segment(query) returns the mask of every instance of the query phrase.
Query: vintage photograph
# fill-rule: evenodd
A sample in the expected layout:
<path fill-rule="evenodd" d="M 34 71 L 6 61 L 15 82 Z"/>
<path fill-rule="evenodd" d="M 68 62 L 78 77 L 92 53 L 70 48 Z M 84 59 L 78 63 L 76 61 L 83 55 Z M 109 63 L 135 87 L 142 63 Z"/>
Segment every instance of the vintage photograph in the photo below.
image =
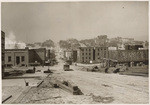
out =
<path fill-rule="evenodd" d="M 149 1 L 73 1 L 60 1 L 55 2 L 49 1 L 45 2 L 41 1 L 42 2 L 1 2 L 1 68 L 2 100 L 1 104 L 149 104 L 149 55 L 148 57 L 149 49 Z"/>

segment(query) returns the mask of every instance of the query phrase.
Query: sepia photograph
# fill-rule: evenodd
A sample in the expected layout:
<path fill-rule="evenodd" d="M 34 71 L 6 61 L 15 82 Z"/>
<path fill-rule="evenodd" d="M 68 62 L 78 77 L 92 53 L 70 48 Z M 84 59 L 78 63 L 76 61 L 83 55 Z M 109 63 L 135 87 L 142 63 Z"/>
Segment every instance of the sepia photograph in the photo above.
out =
<path fill-rule="evenodd" d="M 17 1 L 9 2 L 2 1 L 1 4 L 1 86 L 1 104 L 149 104 L 149 1 L 56 1 L 49 1 L 15 2 Z"/>

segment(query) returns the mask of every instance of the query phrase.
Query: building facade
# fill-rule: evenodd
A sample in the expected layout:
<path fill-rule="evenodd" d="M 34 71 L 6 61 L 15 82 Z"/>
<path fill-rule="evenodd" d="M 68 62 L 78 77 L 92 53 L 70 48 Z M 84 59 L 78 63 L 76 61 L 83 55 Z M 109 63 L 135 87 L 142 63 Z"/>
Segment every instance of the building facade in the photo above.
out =
<path fill-rule="evenodd" d="M 38 49 L 29 49 L 29 64 L 34 64 L 36 62 L 40 64 L 40 65 L 44 65 L 45 64 L 46 56 L 46 48 L 40 48 Z"/>
<path fill-rule="evenodd" d="M 2 30 L 1 33 L 1 60 L 2 66 L 1 71 L 2 69 L 1 74 L 2 72 L 2 79 L 4 76 L 4 71 L 5 67 L 4 69 L 5 61 L 5 34 Z"/>
<path fill-rule="evenodd" d="M 72 53 L 73 53 L 72 56 L 73 62 L 77 62 L 77 50 L 73 50 Z"/>
<path fill-rule="evenodd" d="M 5 52 L 5 65 L 6 67 L 17 66 L 28 66 L 29 62 L 29 54 L 27 53 L 29 53 L 28 49 L 6 49 Z"/>
<path fill-rule="evenodd" d="M 80 47 L 78 50 L 78 56 L 77 54 L 78 58 L 77 61 L 81 63 L 95 63 L 102 62 L 103 57 L 104 58 L 107 58 L 108 54 L 108 47 Z"/>
<path fill-rule="evenodd" d="M 46 50 L 45 48 L 35 49 L 30 49 L 27 48 L 23 49 L 6 49 L 5 52 L 5 65 L 6 67 L 17 66 L 28 66 L 35 63 L 39 63 L 40 65 L 44 65 L 46 57 Z"/>
<path fill-rule="evenodd" d="M 64 53 L 64 57 L 67 61 L 68 60 L 72 59 L 72 51 L 70 50 L 65 50 Z"/>

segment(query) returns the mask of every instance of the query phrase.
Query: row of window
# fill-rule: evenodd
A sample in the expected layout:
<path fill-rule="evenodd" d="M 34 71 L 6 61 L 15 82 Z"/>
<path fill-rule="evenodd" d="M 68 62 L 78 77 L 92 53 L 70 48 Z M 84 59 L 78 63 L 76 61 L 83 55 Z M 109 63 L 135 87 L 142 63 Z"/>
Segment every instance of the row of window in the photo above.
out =
<path fill-rule="evenodd" d="M 85 53 L 87 56 L 88 54 L 88 53 Z M 82 53 L 83 56 L 85 54 L 83 53 Z M 91 55 L 91 54 L 90 52 L 89 55 Z"/>
<path fill-rule="evenodd" d="M 94 49 L 99 51 L 102 50 L 106 50 L 106 48 L 102 48 L 98 49 Z M 93 49 L 83 49 L 83 51 L 91 51 Z"/>
<path fill-rule="evenodd" d="M 91 59 L 91 57 L 85 57 L 85 59 L 89 59 L 87 58 Z M 82 60 L 84 60 L 84 57 L 82 57 Z"/>
<path fill-rule="evenodd" d="M 12 61 L 12 57 L 10 56 L 8 56 L 8 62 L 11 62 Z M 22 62 L 25 61 L 25 57 L 23 56 L 21 56 L 21 60 Z"/>
<path fill-rule="evenodd" d="M 84 54 L 87 55 L 91 55 L 91 53 L 82 53 L 83 56 Z M 97 55 L 100 55 L 100 53 L 97 53 Z"/>

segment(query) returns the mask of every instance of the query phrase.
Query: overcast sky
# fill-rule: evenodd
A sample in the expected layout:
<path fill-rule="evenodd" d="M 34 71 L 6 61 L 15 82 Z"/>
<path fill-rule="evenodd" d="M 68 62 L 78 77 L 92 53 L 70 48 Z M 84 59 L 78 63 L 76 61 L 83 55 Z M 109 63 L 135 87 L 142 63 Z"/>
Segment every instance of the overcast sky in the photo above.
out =
<path fill-rule="evenodd" d="M 104 2 L 97 2 L 58 2 L 36 3 L 9 3 L 2 3 L 1 6 L 2 30 L 6 33 L 6 37 L 10 33 L 15 35 L 17 40 L 23 41 L 27 43 L 40 42 L 44 41 L 48 39 L 53 39 L 51 40 L 56 41 L 63 40 L 69 38 L 83 39 L 88 38 L 93 38 L 99 35 L 108 35 L 108 38 L 117 37 L 115 36 L 135 38 L 135 40 L 141 40 L 143 41 L 148 40 L 148 2 L 135 1 L 133 2 Z"/>

